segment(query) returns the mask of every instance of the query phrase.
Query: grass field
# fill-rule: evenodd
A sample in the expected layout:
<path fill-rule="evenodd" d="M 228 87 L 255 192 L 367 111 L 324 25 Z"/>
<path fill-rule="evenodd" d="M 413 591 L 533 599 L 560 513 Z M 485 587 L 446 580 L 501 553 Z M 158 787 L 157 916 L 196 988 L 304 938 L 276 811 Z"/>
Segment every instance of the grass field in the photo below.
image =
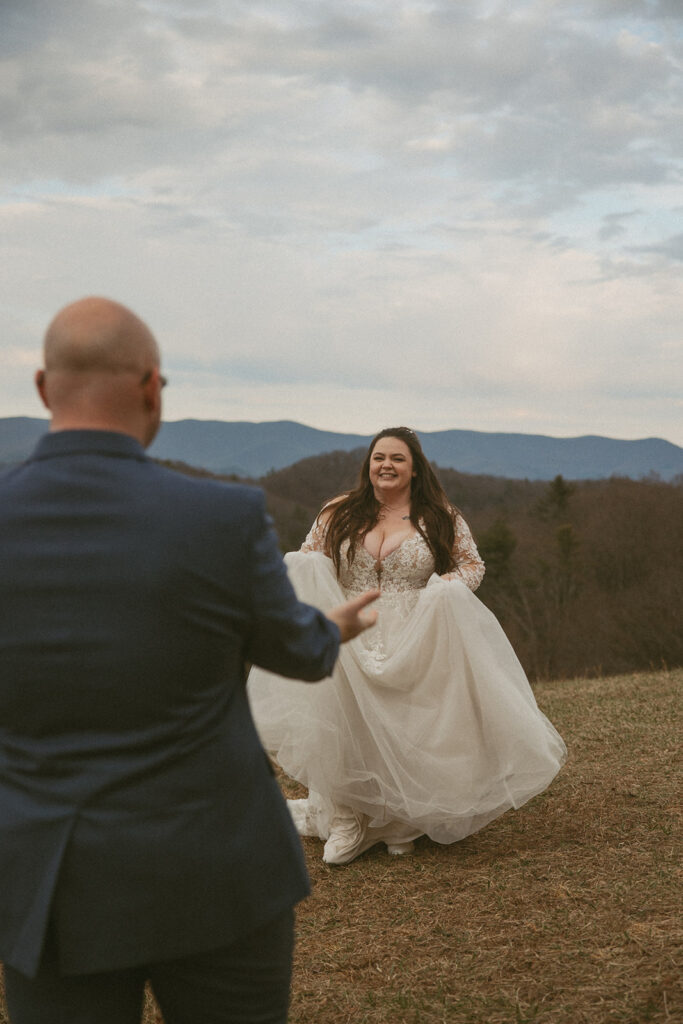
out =
<path fill-rule="evenodd" d="M 479 833 L 449 848 L 420 839 L 413 857 L 390 858 L 380 845 L 346 868 L 328 867 L 320 861 L 322 843 L 304 839 L 314 889 L 312 897 L 300 907 L 290 1024 L 582 1024 L 683 1022 L 680 966 L 681 924 L 677 904 L 680 844 L 678 809 L 680 765 L 676 763 L 683 669 L 602 679 L 562 681 L 536 685 L 537 700 L 568 742 L 569 761 L 552 787 L 518 812 L 509 813 Z M 161 1022 L 150 997 L 144 1024 Z M 283 780 L 289 796 L 297 792 Z"/>

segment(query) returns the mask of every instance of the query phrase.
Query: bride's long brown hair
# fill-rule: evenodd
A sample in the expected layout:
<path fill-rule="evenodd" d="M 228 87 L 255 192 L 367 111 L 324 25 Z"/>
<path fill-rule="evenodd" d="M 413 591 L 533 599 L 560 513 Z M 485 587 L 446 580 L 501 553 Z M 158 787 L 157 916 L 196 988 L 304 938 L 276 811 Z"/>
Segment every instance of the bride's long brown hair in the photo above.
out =
<path fill-rule="evenodd" d="M 381 505 L 375 496 L 369 475 L 371 455 L 378 441 L 385 437 L 394 437 L 406 443 L 412 456 L 414 477 L 412 481 L 410 500 L 410 521 L 428 545 L 434 559 L 436 573 L 440 575 L 453 570 L 456 564 L 454 555 L 455 533 L 454 523 L 458 510 L 451 506 L 445 493 L 425 455 L 415 432 L 407 427 L 384 428 L 372 440 L 361 468 L 357 486 L 347 494 L 335 499 L 325 507 L 326 529 L 325 551 L 334 562 L 337 575 L 340 571 L 341 547 L 345 540 L 350 540 L 347 556 L 350 565 L 353 560 L 357 546 L 378 521 Z"/>

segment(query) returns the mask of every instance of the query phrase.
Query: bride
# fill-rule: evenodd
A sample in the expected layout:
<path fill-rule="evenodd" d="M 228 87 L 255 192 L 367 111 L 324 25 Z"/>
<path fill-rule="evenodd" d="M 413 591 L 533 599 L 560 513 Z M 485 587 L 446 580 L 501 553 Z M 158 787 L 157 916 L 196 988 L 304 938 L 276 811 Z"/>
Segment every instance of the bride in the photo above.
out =
<path fill-rule="evenodd" d="M 309 788 L 308 799 L 287 802 L 300 833 L 325 839 L 323 859 L 330 864 L 346 864 L 379 841 L 394 855 L 411 852 L 414 839 L 424 833 L 439 843 L 453 843 L 476 831 L 510 808 L 517 808 L 547 787 L 565 761 L 566 749 L 560 736 L 538 707 L 523 670 L 494 615 L 472 594 L 484 576 L 484 567 L 464 518 L 448 501 L 412 430 L 400 427 L 382 430 L 373 440 L 362 465 L 358 487 L 326 504 L 301 548 L 285 557 L 298 597 L 325 610 L 368 589 L 380 587 L 378 624 L 341 649 L 333 675 L 315 685 L 280 678 L 257 668 L 251 671 L 248 689 L 253 715 L 264 746 L 286 773 Z"/>

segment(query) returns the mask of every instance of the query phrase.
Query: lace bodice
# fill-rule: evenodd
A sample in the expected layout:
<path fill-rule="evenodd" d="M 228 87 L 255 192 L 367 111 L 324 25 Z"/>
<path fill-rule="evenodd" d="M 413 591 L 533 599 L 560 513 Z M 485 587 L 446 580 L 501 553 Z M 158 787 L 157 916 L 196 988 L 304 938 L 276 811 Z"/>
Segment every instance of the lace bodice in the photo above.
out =
<path fill-rule="evenodd" d="M 342 547 L 341 571 L 339 582 L 346 592 L 359 592 L 379 586 L 386 593 L 400 593 L 423 588 L 434 571 L 434 559 L 422 535 L 416 532 L 409 536 L 396 548 L 380 561 L 375 559 L 361 543 L 358 547 L 350 566 L 347 559 L 348 541 Z M 455 550 L 456 568 L 441 578 L 446 580 L 461 579 L 472 591 L 476 590 L 484 576 L 485 568 L 470 531 L 462 516 L 458 514 L 455 521 Z M 320 551 L 324 553 L 326 529 L 318 517 L 301 547 L 302 552 Z"/>

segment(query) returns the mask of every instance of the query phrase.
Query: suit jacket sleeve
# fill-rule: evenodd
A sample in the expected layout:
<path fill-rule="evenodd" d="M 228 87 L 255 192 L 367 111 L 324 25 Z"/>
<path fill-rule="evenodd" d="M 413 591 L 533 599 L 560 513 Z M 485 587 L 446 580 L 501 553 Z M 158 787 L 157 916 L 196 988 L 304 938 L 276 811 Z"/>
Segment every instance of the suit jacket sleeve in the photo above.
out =
<path fill-rule="evenodd" d="M 339 628 L 317 609 L 298 600 L 288 577 L 270 518 L 265 513 L 263 496 L 261 494 L 259 514 L 254 516 L 250 550 L 251 582 L 249 597 L 251 612 L 251 623 L 247 639 L 246 652 L 247 661 L 280 675 L 311 681 L 321 679 L 331 674 L 339 651 L 340 635 Z"/>

